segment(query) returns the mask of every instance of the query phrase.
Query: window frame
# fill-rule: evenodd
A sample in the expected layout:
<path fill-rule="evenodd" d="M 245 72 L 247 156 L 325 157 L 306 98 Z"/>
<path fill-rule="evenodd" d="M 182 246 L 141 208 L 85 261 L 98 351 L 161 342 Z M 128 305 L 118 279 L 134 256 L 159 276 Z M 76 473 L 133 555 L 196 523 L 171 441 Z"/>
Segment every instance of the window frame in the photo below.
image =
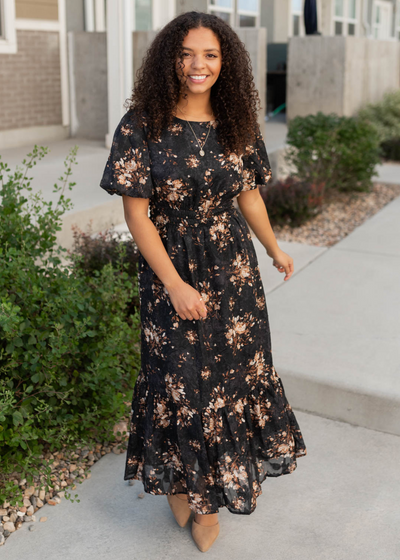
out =
<path fill-rule="evenodd" d="M 256 28 L 260 26 L 260 16 L 261 8 L 260 4 L 261 0 L 257 0 L 257 11 L 239 9 L 239 0 L 232 0 L 232 7 L 224 7 L 216 5 L 211 4 L 211 0 L 208 0 L 207 5 L 207 13 L 213 13 L 220 12 L 229 14 L 229 23 L 231 26 L 240 27 L 240 16 L 247 16 L 255 18 L 255 25 L 250 27 Z"/>
<path fill-rule="evenodd" d="M 234 1 L 235 12 L 236 26 L 240 28 L 240 16 L 245 16 L 254 17 L 255 19 L 255 25 L 249 27 L 253 27 L 256 28 L 260 26 L 260 0 L 257 0 L 257 9 L 256 11 L 248 10 L 244 10 L 239 8 L 239 4 L 238 0 Z"/>
<path fill-rule="evenodd" d="M 304 15 L 304 0 L 302 0 L 302 6 L 300 11 L 294 10 L 293 8 L 293 4 L 292 0 L 290 0 L 291 4 L 291 8 L 289 12 L 289 37 L 303 37 L 307 34 L 305 32 Z M 294 35 L 294 16 L 299 16 L 299 23 L 300 21 L 299 30 L 299 35 Z"/>
<path fill-rule="evenodd" d="M 331 31 L 331 35 L 336 36 L 351 36 L 358 37 L 360 36 L 361 22 L 361 4 L 360 0 L 356 0 L 356 17 L 354 18 L 349 17 L 349 10 L 350 0 L 343 0 L 344 6 L 344 16 L 337 16 L 335 12 L 335 0 L 332 0 L 332 16 Z M 335 33 L 335 25 L 337 22 L 342 23 L 342 33 L 339 35 Z M 348 28 L 349 24 L 355 24 L 355 32 L 353 36 L 348 33 Z"/>
<path fill-rule="evenodd" d="M 16 24 L 15 19 L 15 0 L 0 0 L 0 7 L 2 16 L 3 34 L 0 38 L 0 54 L 17 54 Z"/>
<path fill-rule="evenodd" d="M 235 17 L 236 0 L 232 0 L 232 7 L 230 8 L 211 4 L 211 0 L 208 0 L 207 5 L 207 12 L 210 13 L 220 12 L 229 14 L 229 25 L 231 25 L 232 27 Z"/>
<path fill-rule="evenodd" d="M 376 40 L 394 40 L 397 38 L 392 36 L 393 24 L 393 3 L 381 0 L 373 0 L 372 12 L 371 31 L 372 37 Z M 375 36 L 375 30 L 378 30 L 378 34 L 379 36 L 379 31 L 381 27 L 381 24 L 379 25 L 376 24 L 376 18 L 377 8 L 380 8 L 383 7 L 388 10 L 389 16 L 388 35 L 384 37 Z"/>

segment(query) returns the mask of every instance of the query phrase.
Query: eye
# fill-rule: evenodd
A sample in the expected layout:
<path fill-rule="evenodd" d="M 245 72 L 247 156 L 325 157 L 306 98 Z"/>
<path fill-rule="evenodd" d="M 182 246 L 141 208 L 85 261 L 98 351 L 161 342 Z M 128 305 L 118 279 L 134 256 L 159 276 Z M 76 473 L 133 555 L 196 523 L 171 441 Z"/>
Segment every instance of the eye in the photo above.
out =
<path fill-rule="evenodd" d="M 206 56 L 210 56 L 214 58 L 217 58 L 217 56 L 213 54 L 210 54 Z"/>

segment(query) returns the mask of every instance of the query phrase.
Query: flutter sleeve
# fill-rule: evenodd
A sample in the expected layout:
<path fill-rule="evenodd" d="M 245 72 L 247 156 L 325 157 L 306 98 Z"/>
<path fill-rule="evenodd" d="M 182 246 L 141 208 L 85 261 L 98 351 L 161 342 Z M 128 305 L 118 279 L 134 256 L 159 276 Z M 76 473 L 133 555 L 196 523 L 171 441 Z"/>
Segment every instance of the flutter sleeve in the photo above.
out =
<path fill-rule="evenodd" d="M 262 134 L 258 123 L 256 123 L 256 140 L 252 145 L 248 145 L 243 156 L 243 180 L 244 186 L 243 191 L 251 190 L 255 189 L 259 186 L 265 186 L 272 176 L 272 173 L 269 159 Z"/>
<path fill-rule="evenodd" d="M 128 111 L 122 118 L 117 127 L 114 133 L 113 140 L 109 155 L 100 184 L 100 186 L 110 194 L 124 195 L 141 198 L 151 198 L 153 191 L 153 184 L 151 173 L 149 150 L 146 136 L 145 123 L 140 118 L 140 126 Z"/>

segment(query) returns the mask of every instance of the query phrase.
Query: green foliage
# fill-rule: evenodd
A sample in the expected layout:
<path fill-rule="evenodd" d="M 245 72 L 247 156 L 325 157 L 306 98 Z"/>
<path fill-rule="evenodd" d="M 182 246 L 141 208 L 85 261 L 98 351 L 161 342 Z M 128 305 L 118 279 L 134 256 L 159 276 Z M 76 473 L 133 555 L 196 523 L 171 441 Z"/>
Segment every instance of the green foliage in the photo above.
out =
<path fill-rule="evenodd" d="M 386 93 L 383 97 L 382 101 L 374 104 L 369 104 L 359 111 L 359 117 L 373 126 L 378 135 L 384 158 L 400 161 L 400 90 L 395 90 Z"/>
<path fill-rule="evenodd" d="M 122 249 L 125 253 L 125 257 L 122 258 L 122 262 L 128 266 L 127 271 L 132 276 L 136 274 L 139 254 L 138 249 L 132 238 L 124 240 L 124 234 L 107 231 L 94 235 L 91 234 L 91 230 L 84 232 L 77 227 L 73 225 L 74 244 L 72 254 L 82 257 L 76 261 L 76 265 L 81 267 L 88 275 L 92 275 L 96 271 L 100 271 L 106 264 L 111 263 L 116 267 L 120 262 Z"/>
<path fill-rule="evenodd" d="M 74 244 L 71 256 L 74 260 L 75 267 L 79 267 L 86 275 L 91 276 L 97 272 L 102 270 L 104 266 L 111 263 L 115 267 L 125 267 L 128 274 L 133 277 L 137 277 L 138 259 L 139 253 L 136 245 L 132 238 L 123 240 L 124 235 L 113 232 L 107 231 L 94 235 L 82 231 L 77 227 L 73 227 L 74 233 Z M 126 312 L 127 316 L 134 314 L 138 310 L 140 305 L 138 293 L 135 293 L 130 301 L 126 305 Z"/>
<path fill-rule="evenodd" d="M 278 181 L 264 189 L 260 189 L 260 193 L 266 205 L 271 225 L 278 225 L 282 226 L 288 224 L 292 227 L 296 227 L 300 225 L 317 214 L 321 209 L 323 201 L 324 189 L 324 184 L 317 185 L 298 181 L 289 176 L 285 181 Z"/>
<path fill-rule="evenodd" d="M 301 181 L 316 184 L 325 183 L 325 189 L 336 189 L 340 191 L 369 191 L 372 187 L 372 178 L 375 174 L 375 167 L 380 161 L 379 139 L 375 128 L 364 120 L 354 117 L 341 117 L 333 113 L 328 115 L 319 112 L 315 115 L 309 115 L 305 117 L 296 117 L 290 121 L 287 139 L 288 148 L 286 158 L 287 163 L 295 168 L 294 175 Z"/>
<path fill-rule="evenodd" d="M 122 245 L 117 249 L 114 261 L 88 274 L 79 263 L 79 255 L 66 262 L 66 251 L 57 244 L 56 236 L 61 227 L 61 215 L 72 207 L 71 200 L 64 195 L 77 147 L 73 148 L 64 163 L 67 169 L 54 189 L 59 195 L 57 205 L 44 201 L 41 194 L 33 194 L 27 171 L 48 152 L 46 148 L 36 146 L 23 162 L 25 170 L 18 169 L 5 180 L 5 173 L 11 170 L 0 160 L 0 286 L 0 462 L 2 466 L 0 477 L 0 500 L 21 501 L 22 493 L 9 478 L 11 471 L 19 472 L 31 485 L 40 474 L 49 485 L 50 468 L 41 466 L 39 457 L 44 449 L 59 450 L 64 446 L 101 441 L 115 441 L 112 426 L 126 414 L 126 402 L 131 399 L 133 386 L 140 366 L 140 320 L 138 311 L 127 317 L 127 305 L 138 295 L 137 276 L 127 271 L 126 248 Z M 68 184 L 70 190 L 75 183 Z"/>

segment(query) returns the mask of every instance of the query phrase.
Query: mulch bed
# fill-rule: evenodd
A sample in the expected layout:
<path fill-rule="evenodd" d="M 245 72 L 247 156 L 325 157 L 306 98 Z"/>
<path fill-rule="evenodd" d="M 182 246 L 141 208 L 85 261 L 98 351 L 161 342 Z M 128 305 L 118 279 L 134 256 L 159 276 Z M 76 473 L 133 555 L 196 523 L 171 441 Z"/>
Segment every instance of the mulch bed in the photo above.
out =
<path fill-rule="evenodd" d="M 289 225 L 281 226 L 273 226 L 274 233 L 278 241 L 285 241 L 302 243 L 310 245 L 328 247 L 334 245 L 375 214 L 387 204 L 400 195 L 400 185 L 381 183 L 374 183 L 373 189 L 369 192 L 354 192 L 350 193 L 332 192 L 326 195 L 321 212 L 317 215 L 300 226 L 292 229 Z"/>

